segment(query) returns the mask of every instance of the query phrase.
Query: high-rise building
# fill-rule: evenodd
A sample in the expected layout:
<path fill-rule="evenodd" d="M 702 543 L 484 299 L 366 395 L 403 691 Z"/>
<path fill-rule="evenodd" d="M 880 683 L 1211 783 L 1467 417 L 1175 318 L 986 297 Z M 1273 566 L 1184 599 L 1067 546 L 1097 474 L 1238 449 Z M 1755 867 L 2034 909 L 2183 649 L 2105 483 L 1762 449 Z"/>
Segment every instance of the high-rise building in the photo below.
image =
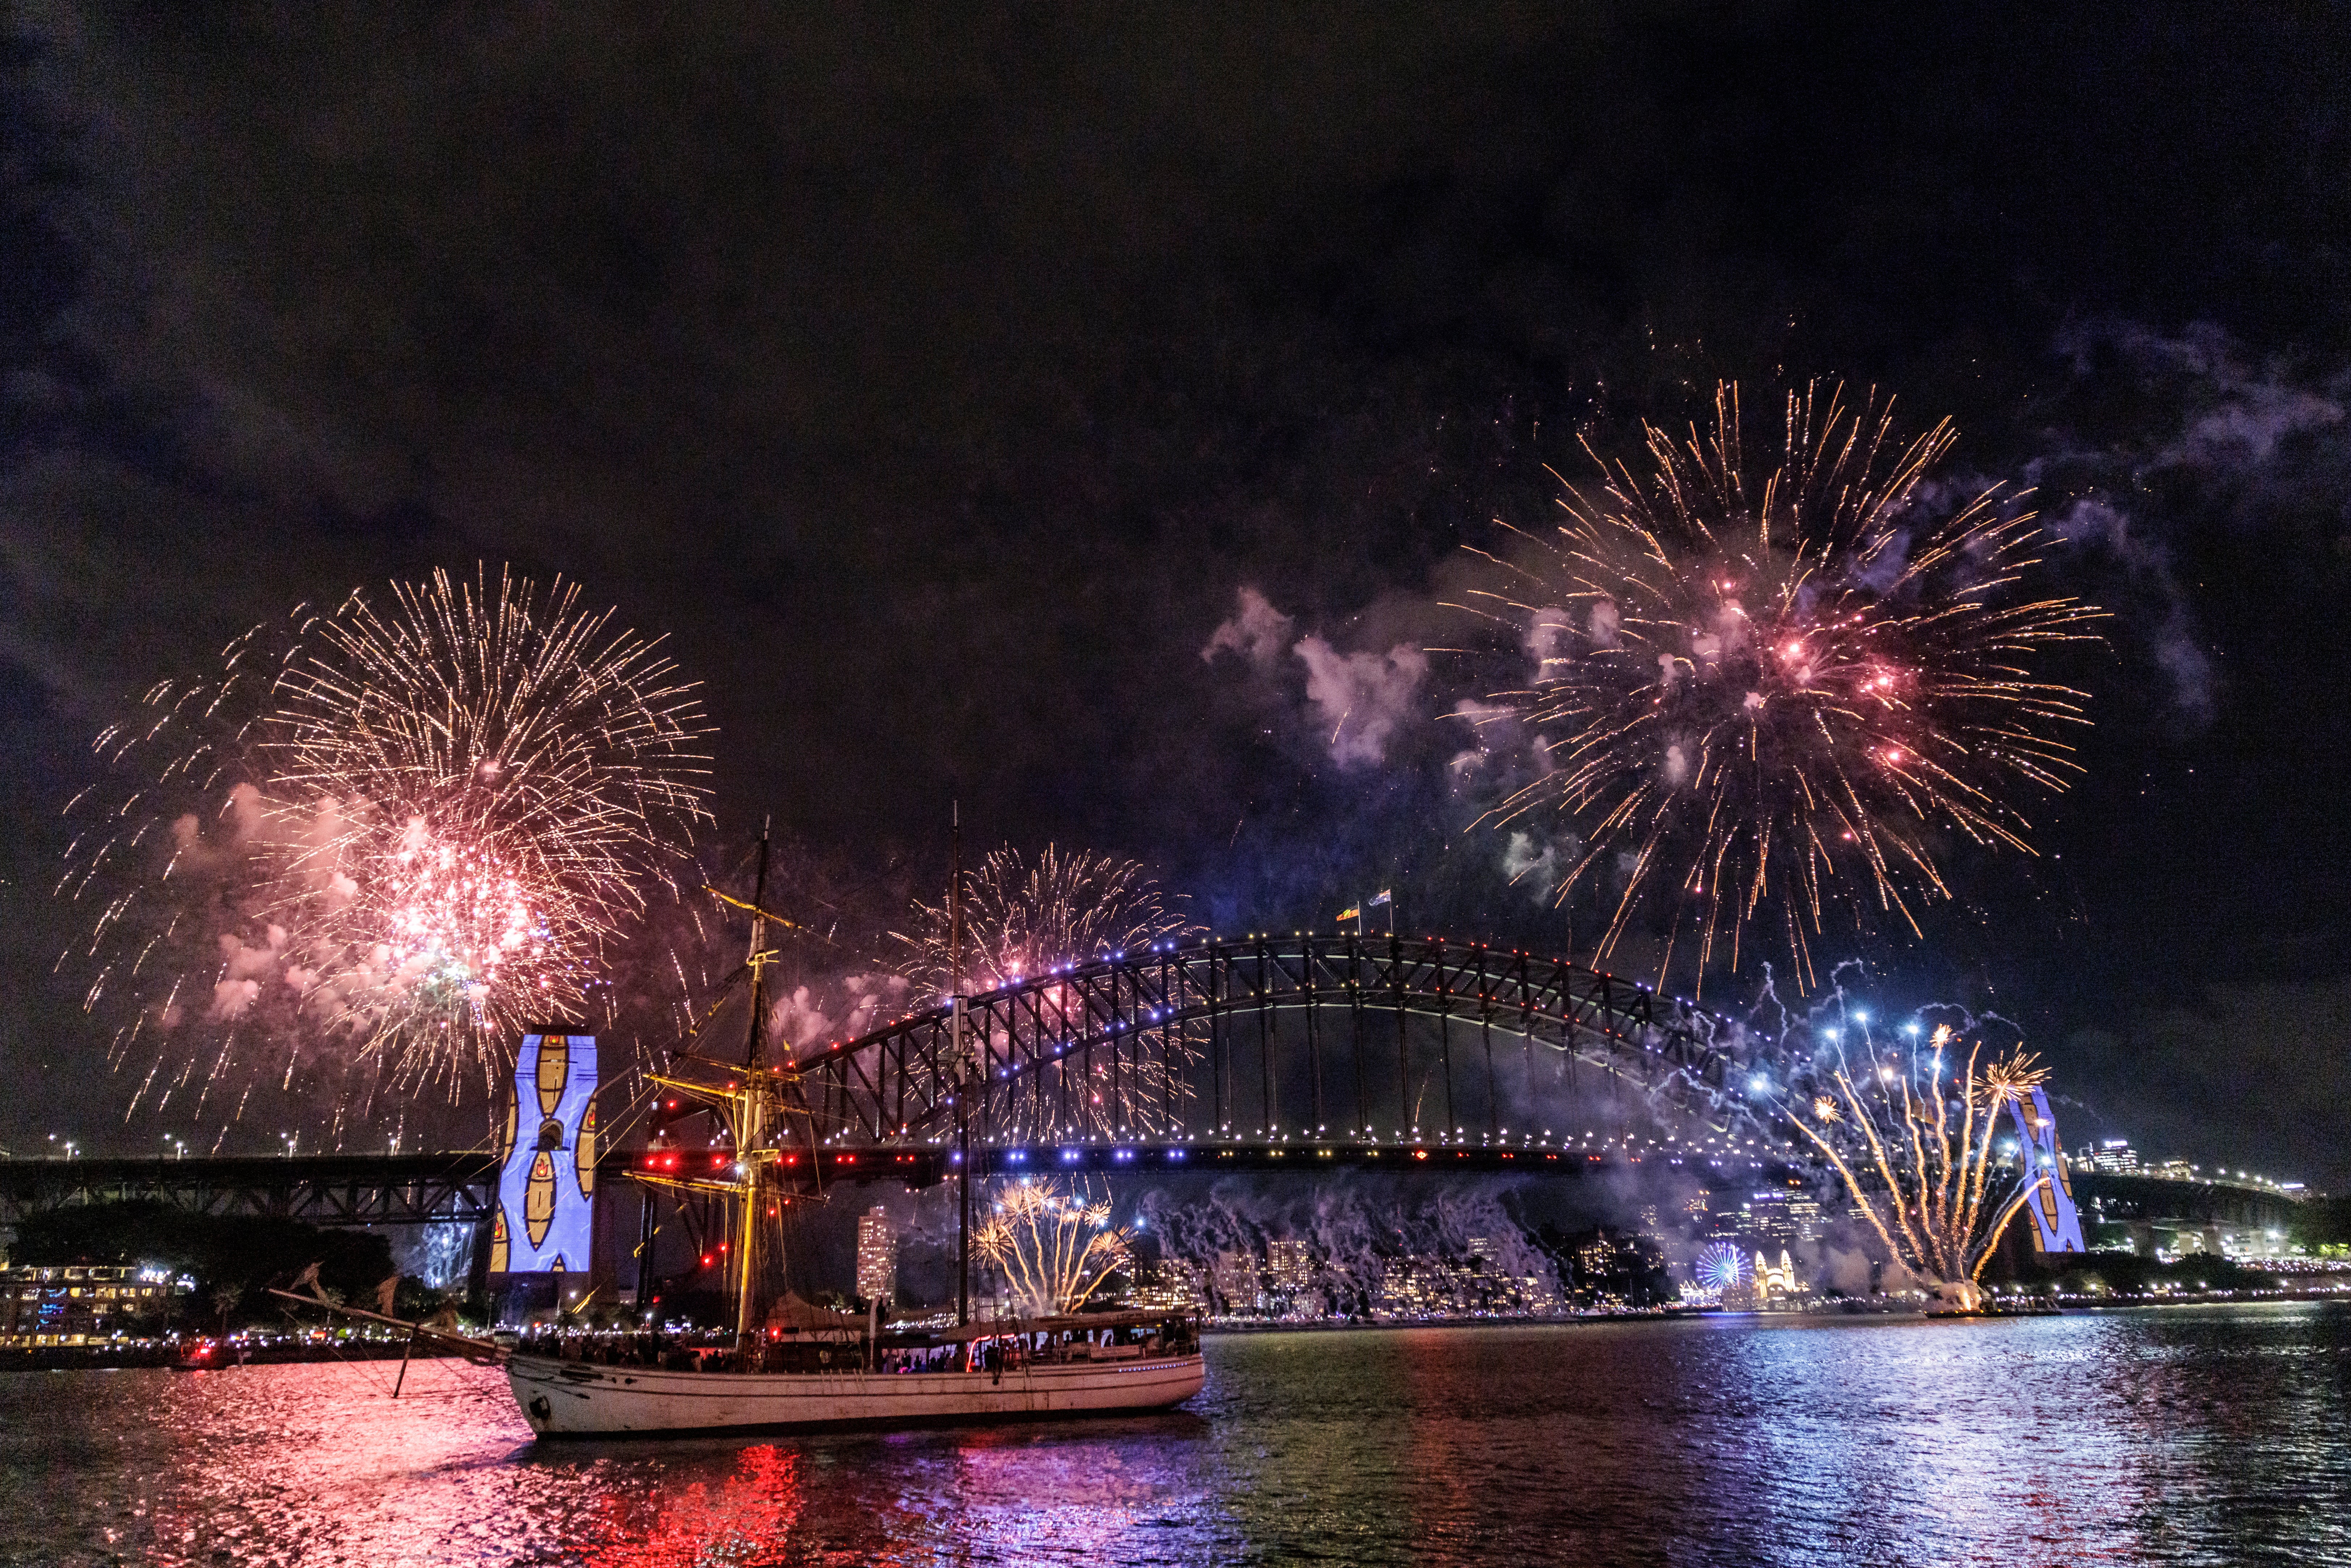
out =
<path fill-rule="evenodd" d="M 1244 1250 L 1225 1250 L 1217 1253 L 1211 1266 L 1211 1285 L 1224 1311 L 1229 1313 L 1262 1312 L 1268 1304 L 1256 1254 Z"/>
<path fill-rule="evenodd" d="M 1790 1210 L 1789 1195 L 1782 1191 L 1761 1191 L 1753 1193 L 1742 1206 L 1743 1229 L 1747 1235 L 1783 1247 L 1795 1239 L 1795 1220 Z"/>
<path fill-rule="evenodd" d="M 1275 1294 L 1296 1296 L 1311 1290 L 1314 1282 L 1313 1260 L 1306 1243 L 1301 1240 L 1286 1239 L 1269 1242 L 1267 1270 L 1270 1286 Z"/>
<path fill-rule="evenodd" d="M 855 1287 L 859 1296 L 870 1301 L 882 1301 L 894 1299 L 896 1287 L 897 1234 L 884 1207 L 876 1205 L 859 1219 Z"/>

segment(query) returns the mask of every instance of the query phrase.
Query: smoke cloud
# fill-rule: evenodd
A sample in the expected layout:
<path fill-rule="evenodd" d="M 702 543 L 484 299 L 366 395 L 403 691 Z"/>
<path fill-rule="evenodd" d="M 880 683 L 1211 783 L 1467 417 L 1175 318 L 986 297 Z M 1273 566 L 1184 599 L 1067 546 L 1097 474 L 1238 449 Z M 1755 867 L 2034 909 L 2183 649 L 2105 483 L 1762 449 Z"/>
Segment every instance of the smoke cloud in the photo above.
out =
<path fill-rule="evenodd" d="M 2211 657 L 2199 642 L 2187 595 L 2173 568 L 2168 548 L 2133 528 L 2131 517 L 2104 499 L 2086 496 L 2050 520 L 2051 530 L 2072 544 L 2102 546 L 2134 579 L 2153 589 L 2164 607 L 2152 634 L 2152 653 L 2171 683 L 2175 704 L 2183 716 L 2199 726 L 2210 723 L 2216 714 L 2220 680 Z"/>
<path fill-rule="evenodd" d="M 1413 716 L 1415 697 L 1428 671 L 1427 655 L 1416 646 L 1399 643 L 1384 654 L 1371 653 L 1340 653 L 1323 638 L 1310 635 L 1297 643 L 1293 651 L 1308 668 L 1307 696 L 1332 728 L 1328 746 L 1333 759 L 1343 768 L 1380 764 L 1394 733 Z"/>
<path fill-rule="evenodd" d="M 1238 591 L 1238 610 L 1235 616 L 1219 624 L 1201 651 L 1200 658 L 1212 663 L 1218 653 L 1228 651 L 1241 654 L 1261 668 L 1271 666 L 1280 656 L 1293 623 L 1292 618 L 1278 611 L 1261 591 L 1245 585 Z"/>
<path fill-rule="evenodd" d="M 1391 742 L 1416 716 L 1418 695 L 1430 672 L 1427 654 L 1415 643 L 1396 643 L 1385 652 L 1342 652 L 1322 635 L 1310 634 L 1287 645 L 1304 671 L 1304 697 L 1320 731 L 1317 743 L 1343 770 L 1374 767 L 1387 760 Z M 1236 614 L 1218 625 L 1199 652 L 1211 664 L 1222 653 L 1243 656 L 1267 681 L 1276 681 L 1284 666 L 1280 655 L 1295 622 L 1256 589 L 1241 587 Z"/>

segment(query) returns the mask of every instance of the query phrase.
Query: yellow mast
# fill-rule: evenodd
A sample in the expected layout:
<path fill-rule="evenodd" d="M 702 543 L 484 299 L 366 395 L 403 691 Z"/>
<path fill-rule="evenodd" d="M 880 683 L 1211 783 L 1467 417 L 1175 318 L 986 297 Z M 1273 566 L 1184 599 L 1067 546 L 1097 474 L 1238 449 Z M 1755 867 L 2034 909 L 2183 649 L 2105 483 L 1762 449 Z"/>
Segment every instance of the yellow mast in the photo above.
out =
<path fill-rule="evenodd" d="M 796 930 L 806 930 L 765 908 L 765 885 L 768 868 L 769 826 L 763 822 L 753 900 L 747 904 L 711 890 L 722 901 L 752 914 L 753 925 L 747 967 L 750 973 L 750 1016 L 743 1065 L 739 1068 L 702 1055 L 684 1059 L 726 1071 L 733 1078 L 725 1086 L 660 1074 L 648 1074 L 651 1082 L 711 1103 L 726 1123 L 734 1150 L 733 1180 L 701 1177 L 674 1178 L 640 1173 L 639 1181 L 716 1197 L 739 1205 L 730 1228 L 732 1260 L 729 1279 L 736 1293 L 737 1344 L 746 1346 L 758 1332 L 757 1292 L 758 1225 L 765 1198 L 786 1201 L 767 1168 L 779 1160 L 781 1151 L 769 1145 L 771 1101 L 799 1101 L 799 1072 L 791 1065 L 789 1048 L 782 1054 L 783 1067 L 769 1067 L 764 1060 L 764 967 L 773 955 L 762 948 L 769 920 Z M 811 1180 L 817 1179 L 813 1127 L 810 1131 Z"/>
<path fill-rule="evenodd" d="M 750 1014 L 746 1055 L 746 1094 L 737 1108 L 736 1148 L 744 1181 L 737 1248 L 738 1347 L 747 1343 L 754 1330 L 756 1273 L 752 1251 L 758 1190 L 757 1154 L 763 1143 L 763 1108 L 758 1081 L 761 1071 L 764 990 L 765 885 L 769 858 L 769 821 L 763 819 L 754 893 L 752 930 L 747 961 L 751 969 Z"/>

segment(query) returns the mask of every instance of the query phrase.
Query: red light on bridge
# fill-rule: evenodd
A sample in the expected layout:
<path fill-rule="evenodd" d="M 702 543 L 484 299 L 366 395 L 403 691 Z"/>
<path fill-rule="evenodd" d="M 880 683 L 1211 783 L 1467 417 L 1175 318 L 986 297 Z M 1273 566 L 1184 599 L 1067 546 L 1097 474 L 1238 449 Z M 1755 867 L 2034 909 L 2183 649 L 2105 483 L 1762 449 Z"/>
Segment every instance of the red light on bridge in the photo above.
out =
<path fill-rule="evenodd" d="M 1426 1160 L 1427 1156 L 1426 1151 L 1423 1150 L 1416 1150 L 1413 1151 L 1415 1159 Z"/>

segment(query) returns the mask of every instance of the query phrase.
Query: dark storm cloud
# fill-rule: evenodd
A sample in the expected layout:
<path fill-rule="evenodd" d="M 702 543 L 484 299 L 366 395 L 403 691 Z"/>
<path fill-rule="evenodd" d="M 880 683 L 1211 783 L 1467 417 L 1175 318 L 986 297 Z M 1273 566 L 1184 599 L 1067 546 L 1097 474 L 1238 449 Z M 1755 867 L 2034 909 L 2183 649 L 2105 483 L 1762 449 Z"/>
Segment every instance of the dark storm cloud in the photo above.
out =
<path fill-rule="evenodd" d="M 2145 977 L 2219 946 L 2259 958 L 2290 924 L 2304 980 L 2351 970 L 2325 798 L 2345 737 L 2312 697 L 2344 647 L 2345 486 L 2313 408 L 2351 357 L 2344 33 L 2328 14 L 2280 6 L 2151 20 L 2139 7 L 1944 8 L 1928 16 L 1696 5 L 1352 9 L 1307 24 L 1268 14 L 480 7 L 43 7 L 17 13 L 0 112 L 0 609 L 9 973 L 44 977 L 64 934 L 42 896 L 87 737 L 131 694 L 298 601 L 477 558 L 577 577 L 712 684 L 725 831 L 741 842 L 760 812 L 851 857 L 935 852 L 951 790 L 981 839 L 1078 841 L 1148 856 L 1227 925 L 1312 919 L 1394 880 L 1415 922 L 1561 946 L 1573 931 L 1508 874 L 1564 851 L 1551 838 L 1463 837 L 1458 677 L 1398 664 L 1460 542 L 1541 513 L 1582 434 L 1612 451 L 1639 417 L 1686 419 L 1714 379 L 1847 374 L 1960 419 L 1973 467 L 2010 475 L 2060 448 L 2097 459 L 2055 490 L 2159 629 L 2116 637 L 2085 787 L 2054 824 L 2064 863 L 2035 882 L 1987 881 L 1970 932 L 1903 960 L 2025 989 L 2051 1031 L 2120 1005 L 2168 1002 Z M 30 1007 L 59 1102 L 112 1100 L 63 976 Z M 2082 321 L 2145 323 L 2146 344 L 2228 342 L 2198 371 L 2112 335 L 2079 357 L 2059 333 Z M 2189 645 L 2208 660 L 2210 723 L 2183 737 L 2176 714 Z M 1277 636 L 1238 617 L 1244 586 L 1291 623 Z M 2233 887 L 2250 864 L 2293 866 L 2254 899 Z"/>

